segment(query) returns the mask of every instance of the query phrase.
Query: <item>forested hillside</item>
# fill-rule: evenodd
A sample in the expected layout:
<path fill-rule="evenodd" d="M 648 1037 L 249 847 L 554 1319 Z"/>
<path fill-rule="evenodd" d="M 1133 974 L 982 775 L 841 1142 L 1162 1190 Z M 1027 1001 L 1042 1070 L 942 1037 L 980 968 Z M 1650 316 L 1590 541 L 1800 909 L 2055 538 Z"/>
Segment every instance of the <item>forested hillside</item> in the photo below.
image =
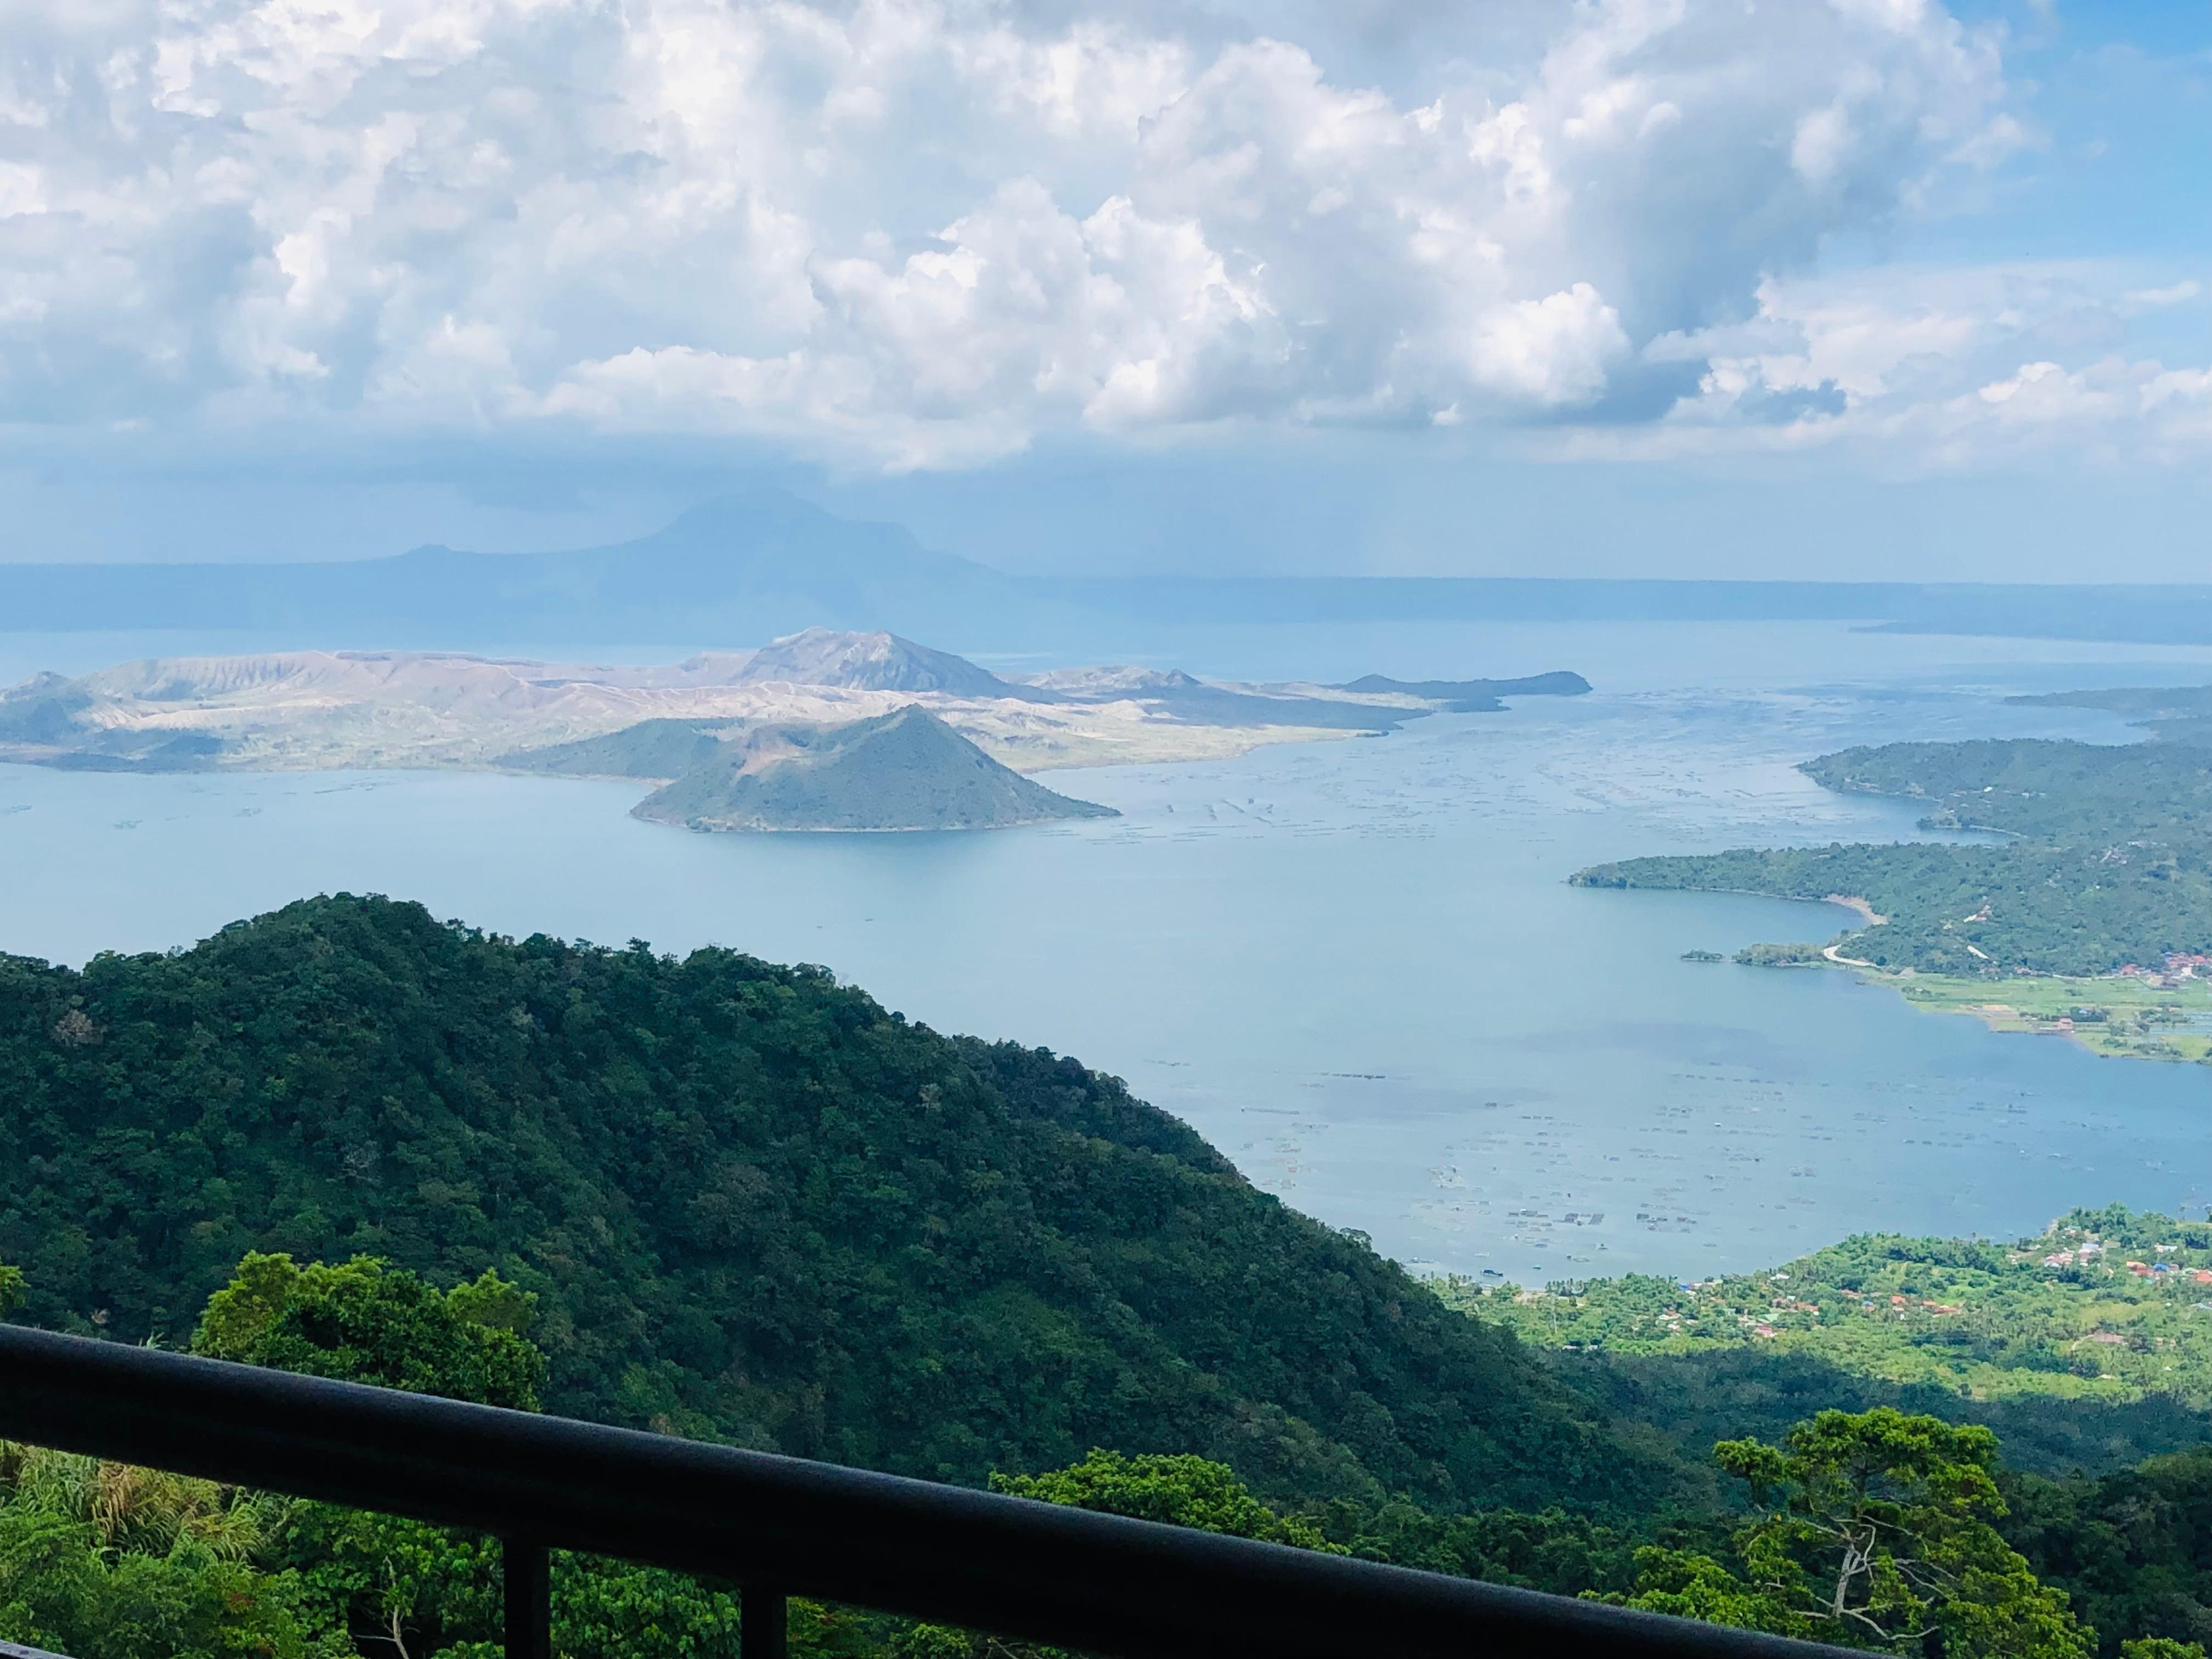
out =
<path fill-rule="evenodd" d="M 2088 708 L 2117 714 L 2163 738 L 2204 744 L 2212 742 L 2212 686 L 2118 688 L 2015 696 L 2006 700 L 2012 704 Z"/>
<path fill-rule="evenodd" d="M 1492 1323 L 1464 1318 L 1375 1254 L 1259 1193 L 1188 1128 L 1067 1058 L 931 1032 L 815 970 L 707 949 L 686 957 L 479 934 L 402 902 L 340 896 L 297 903 L 171 956 L 98 957 L 82 972 L 0 958 L 0 1259 L 22 1267 L 33 1323 L 181 1343 L 207 1297 L 252 1249 L 331 1261 L 368 1253 L 448 1284 L 494 1270 L 537 1296 L 550 1409 L 965 1482 L 1073 1462 L 1094 1445 L 1215 1455 L 1269 1495 L 1370 1499 L 1403 1492 L 1433 1504 L 1651 1505 L 1683 1476 L 1667 1455 L 1638 1449 Z"/>
<path fill-rule="evenodd" d="M 1922 827 L 1988 830 L 2067 845 L 2090 845 L 2113 836 L 2169 842 L 2202 837 L 2212 830 L 2212 753 L 2197 744 L 2166 742 L 2111 744 L 2039 739 L 2000 739 L 1945 743 L 1905 743 L 1844 750 L 1807 763 L 1802 770 L 1829 789 L 1908 798 L 1928 805 Z"/>

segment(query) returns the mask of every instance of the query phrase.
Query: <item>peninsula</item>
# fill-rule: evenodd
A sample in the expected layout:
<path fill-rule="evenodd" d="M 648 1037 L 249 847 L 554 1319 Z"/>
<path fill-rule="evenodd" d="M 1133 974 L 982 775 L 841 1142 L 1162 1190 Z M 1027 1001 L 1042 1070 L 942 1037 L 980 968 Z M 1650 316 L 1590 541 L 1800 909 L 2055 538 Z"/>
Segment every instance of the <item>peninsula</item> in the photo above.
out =
<path fill-rule="evenodd" d="M 1845 904 L 1860 924 L 1827 942 L 1825 959 L 1894 984 L 1920 1006 L 1973 1013 L 1996 1029 L 2069 1036 L 2103 1054 L 2212 1060 L 2212 1036 L 2202 1028 L 2212 1002 L 2212 769 L 2207 690 L 2084 693 L 2034 701 L 2087 704 L 2139 714 L 2157 737 L 2122 745 L 2039 739 L 1898 744 L 1849 750 L 1806 762 L 1801 769 L 1829 789 L 1910 799 L 1924 806 L 1922 830 L 2003 836 L 2003 840 L 1733 850 L 1715 854 L 1638 858 L 1581 870 L 1570 879 L 1583 887 L 1747 892 Z M 1752 946 L 1735 959 L 1752 965 L 1818 961 L 1814 946 Z"/>

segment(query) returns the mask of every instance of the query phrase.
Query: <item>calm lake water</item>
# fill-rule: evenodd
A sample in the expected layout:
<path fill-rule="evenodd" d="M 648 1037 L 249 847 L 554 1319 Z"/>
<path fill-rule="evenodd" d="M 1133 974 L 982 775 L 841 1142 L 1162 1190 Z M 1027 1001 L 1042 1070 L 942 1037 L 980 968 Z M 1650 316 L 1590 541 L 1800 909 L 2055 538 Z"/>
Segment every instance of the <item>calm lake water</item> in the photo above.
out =
<path fill-rule="evenodd" d="M 1121 819 L 972 836 L 708 837 L 631 821 L 629 786 L 441 774 L 102 776 L 0 766 L 0 950 L 77 963 L 96 950 L 166 948 L 306 893 L 387 891 L 488 927 L 684 949 L 711 940 L 775 959 L 817 961 L 928 1024 L 1073 1052 L 1194 1123 L 1262 1186 L 1412 1265 L 1522 1279 L 1651 1269 L 1689 1276 L 1772 1262 L 1859 1230 L 2014 1236 L 2079 1203 L 2202 1209 L 2212 1198 L 2212 1070 L 2099 1060 L 2052 1039 L 1991 1036 L 1967 1019 L 1924 1014 L 1841 973 L 1688 965 L 1683 951 L 1828 936 L 1850 920 L 1840 909 L 1745 898 L 1582 891 L 1564 883 L 1583 864 L 1642 853 L 1912 836 L 1910 810 L 1825 793 L 1793 766 L 1847 743 L 1984 735 L 2133 736 L 2106 716 L 2003 706 L 2006 694 L 2077 686 L 2212 681 L 2212 652 L 1879 635 L 1827 625 L 1591 625 L 1206 630 L 1095 654 L 1249 677 L 1506 675 L 1573 667 L 1599 688 L 1581 700 L 1528 699 L 1504 714 L 1428 718 L 1386 738 L 1266 749 L 1231 763 L 1054 774 L 1054 787 L 1121 808 Z M 0 638 L 0 680 L 164 651 L 269 645 L 270 641 Z"/>

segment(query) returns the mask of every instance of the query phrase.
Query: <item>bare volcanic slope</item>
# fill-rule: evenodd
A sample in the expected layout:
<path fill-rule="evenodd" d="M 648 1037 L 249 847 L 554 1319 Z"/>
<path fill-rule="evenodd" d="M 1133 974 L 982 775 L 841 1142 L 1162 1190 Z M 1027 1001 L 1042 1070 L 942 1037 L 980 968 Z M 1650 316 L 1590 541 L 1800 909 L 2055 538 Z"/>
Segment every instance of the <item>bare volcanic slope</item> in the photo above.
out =
<path fill-rule="evenodd" d="M 846 632 L 817 627 L 777 640 L 753 653 L 738 679 L 750 684 L 783 683 L 861 690 L 933 693 L 973 699 L 1035 696 L 1030 688 L 1013 685 L 960 656 L 926 647 L 885 631 Z"/>
<path fill-rule="evenodd" d="M 756 728 L 727 745 L 721 755 L 659 790 L 634 810 L 637 817 L 704 830 L 795 830 L 875 831 L 997 828 L 1063 819 L 1117 816 L 1113 809 L 1060 795 L 1006 769 L 918 705 L 890 714 L 830 727 L 793 726 Z"/>
<path fill-rule="evenodd" d="M 766 725 L 827 725 L 882 716 L 918 702 L 1000 763 L 1019 770 L 1218 759 L 1267 744 L 1389 731 L 1444 708 L 1498 708 L 1500 696 L 1587 690 L 1579 676 L 1559 673 L 1521 681 L 1363 682 L 1348 690 L 1300 682 L 1261 684 L 1206 682 L 1172 670 L 1122 665 L 1063 670 L 1010 680 L 953 654 L 885 632 L 841 633 L 814 628 L 752 651 L 707 652 L 672 665 L 584 664 L 495 659 L 448 653 L 299 651 L 246 656 L 158 659 L 122 665 L 71 679 L 48 673 L 0 691 L 0 760 L 82 769 L 156 771 L 374 767 L 486 768 L 672 780 L 712 757 L 732 732 Z"/>

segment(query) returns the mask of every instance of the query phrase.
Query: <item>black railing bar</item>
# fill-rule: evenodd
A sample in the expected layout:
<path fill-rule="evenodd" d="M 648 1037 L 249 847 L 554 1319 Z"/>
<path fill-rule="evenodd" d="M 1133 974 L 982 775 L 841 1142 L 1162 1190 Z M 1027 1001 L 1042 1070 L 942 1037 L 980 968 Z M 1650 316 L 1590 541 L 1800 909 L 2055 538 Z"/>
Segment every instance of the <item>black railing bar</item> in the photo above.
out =
<path fill-rule="evenodd" d="M 1840 1659 L 1843 1650 L 1607 1606 L 817 1462 L 11 1327 L 0 1327 L 0 1437 L 634 1561 L 1056 1645 L 1154 1659 L 1215 1659 L 1224 1651 L 1265 1651 L 1278 1659 L 1332 1659 L 1382 1650 L 1412 1659 L 1557 1655 L 1680 1656 L 1682 1659 Z"/>

